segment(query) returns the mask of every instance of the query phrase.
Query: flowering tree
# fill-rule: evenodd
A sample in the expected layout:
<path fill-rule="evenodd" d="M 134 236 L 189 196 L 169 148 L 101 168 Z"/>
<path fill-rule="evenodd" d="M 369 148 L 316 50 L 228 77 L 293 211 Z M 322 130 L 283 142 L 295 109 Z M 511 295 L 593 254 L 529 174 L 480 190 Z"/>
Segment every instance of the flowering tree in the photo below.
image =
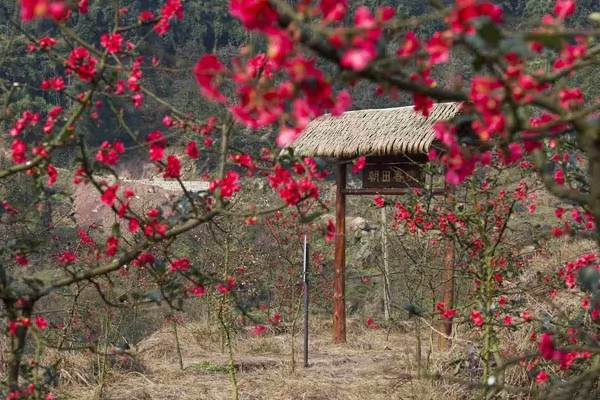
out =
<path fill-rule="evenodd" d="M 251 226 L 262 215 L 320 198 L 317 182 L 325 177 L 313 160 L 278 154 L 268 143 L 251 152 L 237 150 L 236 143 L 249 133 L 230 117 L 254 112 L 238 106 L 215 111 L 213 115 L 196 115 L 189 109 L 181 109 L 161 98 L 152 82 L 164 71 L 159 56 L 147 53 L 143 46 L 146 35 L 166 36 L 171 26 L 185 14 L 182 2 L 170 1 L 132 14 L 126 4 L 112 4 L 113 19 L 99 37 L 88 40 L 76 25 L 83 22 L 90 6 L 86 0 L 74 5 L 60 1 L 23 1 L 16 11 L 24 24 L 16 24 L 16 40 L 8 41 L 10 54 L 27 51 L 27 60 L 34 59 L 42 65 L 53 65 L 47 76 L 36 82 L 2 81 L 1 92 L 4 105 L 2 119 L 7 135 L 3 139 L 10 150 L 3 161 L 0 177 L 7 185 L 27 184 L 29 189 L 20 199 L 9 191 L 3 192 L 2 214 L 7 241 L 3 247 L 2 300 L 6 318 L 9 344 L 8 377 L 3 393 L 7 398 L 44 397 L 49 380 L 41 377 L 41 372 L 48 371 L 39 358 L 26 356 L 28 340 L 33 337 L 50 339 L 49 321 L 37 313 L 36 305 L 47 296 L 53 296 L 69 288 L 88 284 L 110 306 L 121 307 L 108 293 L 117 278 L 135 277 L 141 284 L 128 300 L 136 303 L 167 302 L 174 307 L 185 298 L 203 295 L 207 289 L 226 295 L 236 286 L 233 277 L 194 265 L 174 243 L 175 239 L 222 216 L 237 217 Z M 74 239 L 58 236 L 54 250 L 34 242 L 32 238 L 49 239 L 61 226 L 56 219 L 41 226 L 35 222 L 61 194 L 56 185 L 68 181 L 96 188 L 99 203 L 112 209 L 116 218 L 107 238 L 84 229 Z M 133 206 L 138 195 L 117 173 L 120 163 L 129 157 L 138 147 L 163 179 L 179 183 L 181 195 L 164 206 L 142 210 Z M 233 207 L 232 198 L 242 191 L 242 174 L 267 180 L 267 184 L 278 193 L 279 201 L 268 207 Z M 230 65 L 235 71 L 232 88 L 251 90 L 255 84 L 270 78 L 270 71 L 263 68 L 265 55 L 249 51 Z M 226 69 L 212 56 L 203 56 L 192 71 L 205 97 L 215 102 L 226 99 L 213 79 L 213 75 Z M 198 193 L 186 187 L 185 164 L 214 159 L 213 168 L 200 177 L 190 174 L 193 180 L 207 180 L 208 190 Z M 136 114 L 152 103 L 161 108 L 162 115 L 146 129 L 131 123 Z M 50 94 L 55 104 L 49 108 L 26 103 L 29 85 L 36 85 L 35 89 Z M 94 146 L 94 135 L 109 127 L 120 131 L 127 140 L 106 140 Z M 40 17 L 52 22 L 52 37 L 39 27 Z M 66 170 L 58 166 L 66 152 L 75 166 Z M 51 274 L 33 274 L 50 268 Z"/>
<path fill-rule="evenodd" d="M 327 112 L 338 116 L 352 105 L 350 87 L 368 80 L 374 92 L 392 103 L 409 92 L 417 112 L 427 115 L 434 101 L 462 101 L 465 107 L 459 120 L 436 124 L 436 134 L 447 150 L 430 156 L 446 166 L 446 180 L 454 185 L 467 181 L 478 166 L 490 166 L 496 156 L 508 166 L 529 158 L 549 191 L 575 206 L 574 223 L 591 226 L 600 214 L 600 131 L 595 115 L 600 105 L 578 87 L 578 79 L 598 63 L 597 28 L 569 25 L 569 18 L 576 10 L 575 0 L 557 0 L 553 8 L 528 30 L 512 31 L 506 27 L 503 8 L 489 1 L 464 0 L 436 5 L 427 13 L 415 18 L 389 6 L 349 6 L 347 1 L 229 0 L 229 14 L 240 22 L 250 41 L 229 60 L 214 53 L 198 54 L 191 71 L 211 114 L 198 116 L 186 103 L 172 105 L 160 96 L 161 85 L 151 85 L 175 67 L 162 64 L 161 55 L 143 46 L 152 34 L 164 38 L 178 21 L 198 9 L 179 0 L 145 2 L 145 10 L 136 2 L 112 2 L 105 29 L 96 37 L 77 28 L 90 10 L 89 1 L 21 0 L 14 29 L 19 30 L 18 40 L 7 41 L 12 56 L 24 50 L 37 66 L 53 66 L 34 86 L 57 99 L 52 107 L 40 107 L 27 101 L 30 94 L 19 81 L 0 81 L 5 148 L 10 149 L 0 171 L 0 180 L 15 185 L 31 184 L 24 202 L 15 202 L 14 193 L 5 192 L 1 210 L 7 228 L 2 254 L 0 294 L 9 328 L 10 352 L 6 395 L 42 397 L 46 389 L 38 378 L 39 362 L 23 360 L 28 337 L 46 330 L 49 322 L 34 313 L 38 300 L 84 281 L 94 286 L 102 295 L 103 284 L 125 267 L 143 270 L 155 291 L 141 299 L 169 301 L 202 294 L 216 280 L 172 250 L 172 243 L 180 236 L 225 215 L 241 217 L 252 225 L 258 216 L 320 198 L 317 183 L 325 177 L 314 161 L 274 149 L 269 140 L 273 131 L 275 146 L 289 147 L 311 120 Z M 21 271 L 48 263 L 48 257 L 34 257 L 36 246 L 23 238 L 32 236 L 32 216 L 39 218 L 57 194 L 52 188 L 68 172 L 57 168 L 60 156 L 66 153 L 76 164 L 72 178 L 74 184 L 91 185 L 97 190 L 99 201 L 112 209 L 117 218 L 109 239 L 79 238 L 92 250 L 82 253 L 60 245 L 56 276 L 38 277 Z M 101 178 L 114 172 L 131 147 L 141 148 L 163 178 L 179 182 L 183 194 L 163 209 L 156 207 L 143 213 L 130 206 L 136 193 L 117 177 Z M 279 194 L 280 203 L 264 208 L 231 209 L 232 198 L 244 189 L 240 174 L 267 178 L 268 185 Z M 592 256 L 563 270 L 569 287 L 581 286 L 595 300 L 599 281 Z M 185 187 L 183 163 L 214 160 L 204 177 L 209 183 L 208 191 L 195 195 Z M 542 357 L 568 367 L 565 358 L 570 352 L 559 349 L 552 329 L 546 329 L 540 347 Z M 443 82 L 438 79 L 439 72 L 458 55 L 470 71 Z M 154 121 L 146 129 L 130 122 L 150 104 L 162 127 Z M 93 147 L 93 136 L 102 128 L 120 131 L 128 141 L 109 139 Z M 565 146 L 580 151 L 586 163 L 574 167 Z M 263 144 L 241 151 L 237 145 L 241 139 Z M 219 281 L 216 290 L 228 291 L 234 288 L 232 280 Z M 36 24 L 41 18 L 52 24 L 52 36 Z M 54 225 L 34 229 L 36 238 Z M 593 361 L 586 377 L 595 380 Z M 598 24 L 598 15 L 591 14 L 590 24 Z M 596 359 L 597 347 L 586 350 Z M 563 226 L 556 234 L 573 231 Z M 541 59 L 549 68 L 539 69 Z M 483 318 L 484 328 L 492 320 Z"/>
<path fill-rule="evenodd" d="M 300 212 L 290 209 L 283 212 L 276 212 L 271 216 L 267 216 L 258 224 L 267 234 L 257 242 L 258 247 L 271 249 L 264 257 L 267 264 L 270 277 L 266 281 L 272 289 L 273 311 L 282 315 L 288 321 L 294 319 L 294 314 L 298 312 L 301 302 L 303 290 L 303 279 L 299 261 L 302 255 L 302 246 L 305 236 L 311 245 L 308 262 L 309 264 L 310 282 L 312 294 L 311 299 L 312 304 L 329 309 L 332 292 L 330 271 L 326 270 L 327 256 L 332 257 L 327 250 L 331 250 L 331 246 L 323 247 L 319 240 L 314 240 L 315 234 L 320 236 L 321 227 L 313 221 L 301 221 L 302 215 L 309 215 L 309 211 Z M 313 215 L 318 215 L 317 211 L 312 211 Z M 270 247 L 266 242 L 271 243 Z"/>
<path fill-rule="evenodd" d="M 425 238 L 421 246 L 428 246 L 428 253 L 444 252 L 449 242 L 453 248 L 454 273 L 460 285 L 450 305 L 439 297 L 440 288 L 433 286 L 433 308 L 440 319 L 448 324 L 473 324 L 475 342 L 482 345 L 478 354 L 481 358 L 480 370 L 484 382 L 500 372 L 491 368 L 494 363 L 501 364 L 505 358 L 517 356 L 516 351 L 510 352 L 512 338 L 510 334 L 520 324 L 530 322 L 533 318 L 526 298 L 518 287 L 527 265 L 526 259 L 519 249 L 526 246 L 524 239 L 534 244 L 536 238 L 531 236 L 532 225 L 526 220 L 532 218 L 536 207 L 536 193 L 534 185 L 525 178 L 519 180 L 518 169 L 497 168 L 491 167 L 466 180 L 456 192 L 452 202 L 442 201 L 417 191 L 414 196 L 394 204 L 394 229 L 406 232 L 409 236 Z M 418 298 L 415 302 L 405 303 L 404 307 L 412 314 L 422 314 L 429 306 Z M 451 334 L 444 326 L 436 335 Z M 543 232 L 539 232 L 537 239 L 543 241 Z M 410 259 L 421 262 L 414 254 Z M 376 198 L 379 204 L 383 203 L 383 198 Z M 526 169 L 520 169 L 522 174 L 530 171 Z M 425 271 L 427 266 L 421 265 L 420 269 Z M 498 156 L 495 167 L 501 162 Z M 441 282 L 439 276 L 433 283 Z M 423 256 L 427 261 L 429 256 Z"/>

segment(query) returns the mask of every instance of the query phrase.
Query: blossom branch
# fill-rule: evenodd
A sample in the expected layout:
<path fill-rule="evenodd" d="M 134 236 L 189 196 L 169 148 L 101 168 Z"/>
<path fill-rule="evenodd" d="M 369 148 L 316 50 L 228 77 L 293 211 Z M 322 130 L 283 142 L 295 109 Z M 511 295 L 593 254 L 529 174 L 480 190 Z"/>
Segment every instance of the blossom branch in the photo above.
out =
<path fill-rule="evenodd" d="M 432 87 L 401 79 L 396 76 L 385 73 L 377 70 L 372 67 L 367 66 L 364 70 L 354 73 L 359 77 L 375 82 L 389 84 L 401 90 L 405 90 L 414 93 L 419 93 L 425 96 L 441 101 L 456 101 L 461 102 L 468 101 L 468 96 L 465 92 L 453 91 L 436 87 Z M 327 44 L 325 41 L 315 37 L 307 32 L 301 30 L 298 40 L 301 44 L 308 48 L 321 57 L 341 67 L 341 57 L 338 51 L 332 46 Z M 300 24 L 303 22 L 298 19 L 288 5 L 281 1 L 275 0 L 269 0 L 275 3 L 280 9 L 279 24 L 282 29 L 290 29 L 293 24 Z"/>
<path fill-rule="evenodd" d="M 548 166 L 546 157 L 543 151 L 537 148 L 533 153 L 533 161 L 542 181 L 547 189 L 553 194 L 559 198 L 573 202 L 585 208 L 588 207 L 590 199 L 589 195 L 585 194 L 573 189 L 557 184 L 552 175 L 548 170 Z"/>

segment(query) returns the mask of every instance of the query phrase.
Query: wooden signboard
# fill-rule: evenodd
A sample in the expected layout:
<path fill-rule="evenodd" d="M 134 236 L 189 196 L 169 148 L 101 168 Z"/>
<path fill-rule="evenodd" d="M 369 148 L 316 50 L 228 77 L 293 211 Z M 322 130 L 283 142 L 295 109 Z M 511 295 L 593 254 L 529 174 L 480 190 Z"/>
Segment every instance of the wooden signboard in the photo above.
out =
<path fill-rule="evenodd" d="M 363 188 L 375 188 L 379 189 L 388 188 L 423 188 L 425 181 L 425 173 L 424 166 L 427 161 L 427 155 L 413 155 L 409 156 L 403 155 L 395 156 L 375 156 L 367 157 L 365 166 L 362 171 Z"/>

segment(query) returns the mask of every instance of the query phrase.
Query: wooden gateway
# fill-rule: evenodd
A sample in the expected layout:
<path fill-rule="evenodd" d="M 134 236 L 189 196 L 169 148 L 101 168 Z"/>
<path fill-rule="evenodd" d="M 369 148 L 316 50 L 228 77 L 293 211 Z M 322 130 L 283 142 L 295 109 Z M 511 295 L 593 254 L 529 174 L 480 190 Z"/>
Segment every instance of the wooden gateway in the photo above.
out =
<path fill-rule="evenodd" d="M 410 193 L 416 188 L 423 188 L 426 179 L 424 167 L 428 161 L 428 152 L 439 145 L 432 126 L 438 121 L 452 120 L 460 114 L 461 103 L 439 103 L 434 105 L 427 119 L 413 110 L 413 106 L 394 108 L 349 111 L 338 117 L 326 115 L 312 121 L 292 146 L 296 154 L 303 156 L 333 158 L 337 160 L 336 221 L 333 313 L 334 342 L 339 343 L 346 342 L 345 273 L 345 195 L 398 195 Z M 366 163 L 362 173 L 362 188 L 347 188 L 347 166 L 354 159 L 365 155 Z M 446 267 L 445 280 L 451 286 L 443 288 L 446 304 L 452 304 L 453 287 L 453 255 L 445 260 Z M 435 189 L 438 194 L 446 192 L 444 188 Z M 451 323 L 444 333 L 451 333 Z"/>

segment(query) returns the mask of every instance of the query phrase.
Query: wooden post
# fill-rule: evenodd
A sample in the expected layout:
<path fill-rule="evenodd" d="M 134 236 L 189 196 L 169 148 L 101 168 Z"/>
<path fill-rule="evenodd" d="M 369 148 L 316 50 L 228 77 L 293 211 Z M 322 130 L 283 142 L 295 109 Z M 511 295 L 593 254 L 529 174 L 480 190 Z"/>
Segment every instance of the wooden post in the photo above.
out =
<path fill-rule="evenodd" d="M 346 341 L 345 277 L 345 193 L 347 176 L 346 171 L 347 164 L 343 161 L 339 160 L 337 172 L 336 203 L 336 224 L 335 247 L 335 262 L 333 287 L 334 291 L 333 300 L 333 343 L 345 343 Z"/>
<path fill-rule="evenodd" d="M 455 280 L 454 273 L 454 260 L 455 256 L 454 239 L 451 237 L 445 239 L 445 250 L 443 262 L 443 274 L 442 297 L 442 301 L 446 304 L 446 308 L 450 309 L 454 308 L 454 284 Z M 439 329 L 445 336 L 440 335 L 438 345 L 440 350 L 448 349 L 450 344 L 449 338 L 452 336 L 452 320 L 441 321 Z M 450 184 L 446 184 L 446 203 L 452 206 L 455 204 L 454 193 L 455 195 L 455 190 L 454 186 Z"/>

